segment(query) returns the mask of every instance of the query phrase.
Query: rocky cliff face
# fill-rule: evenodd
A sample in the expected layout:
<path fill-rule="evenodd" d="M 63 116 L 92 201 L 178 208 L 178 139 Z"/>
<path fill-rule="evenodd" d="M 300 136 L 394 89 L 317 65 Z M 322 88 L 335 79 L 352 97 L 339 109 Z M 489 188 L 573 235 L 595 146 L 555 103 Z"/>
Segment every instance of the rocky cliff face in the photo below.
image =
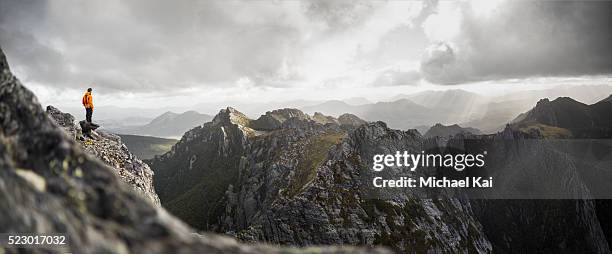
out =
<path fill-rule="evenodd" d="M 469 151 L 488 151 L 484 170 L 497 181 L 498 188 L 486 192 L 490 199 L 482 199 L 482 195 L 471 201 L 475 216 L 482 225 L 487 238 L 491 241 L 495 253 L 537 252 L 546 253 L 610 253 L 609 240 L 609 219 L 610 209 L 609 200 L 594 200 L 600 195 L 609 193 L 609 189 L 597 189 L 592 186 L 607 186 L 612 176 L 606 166 L 598 161 L 584 160 L 585 154 L 592 153 L 600 154 L 604 152 L 579 147 L 583 145 L 597 147 L 597 143 L 578 143 L 565 141 L 545 140 L 508 127 L 501 133 L 485 136 L 472 136 L 468 139 L 458 136 L 448 142 Z M 496 197 L 503 199 L 494 198 L 501 193 L 506 193 Z"/>
<path fill-rule="evenodd" d="M 22 250 L 0 248 L 0 253 L 66 253 L 236 253 L 285 253 L 289 252 L 358 253 L 389 253 L 383 250 L 346 248 L 318 248 L 303 250 L 274 248 L 269 246 L 240 244 L 230 238 L 211 234 L 197 235 L 184 224 L 144 199 L 116 175 L 116 170 L 95 159 L 63 131 L 43 110 L 32 93 L 23 87 L 10 72 L 4 55 L 0 49 L 0 215 L 0 233 L 32 233 L 47 234 L 62 233 L 68 236 L 68 250 L 43 248 Z M 58 119 L 57 122 L 67 123 L 66 119 Z"/>
<path fill-rule="evenodd" d="M 158 196 L 155 192 L 153 181 L 153 172 L 149 166 L 133 155 L 121 141 L 120 137 L 114 134 L 102 131 L 95 132 L 96 140 L 82 138 L 81 127 L 74 123 L 74 117 L 68 113 L 64 113 L 52 106 L 48 106 L 46 110 L 47 115 L 66 131 L 69 137 L 74 138 L 86 152 L 93 155 L 115 169 L 116 174 L 120 176 L 123 181 L 131 185 L 136 191 L 156 205 L 161 205 Z"/>
<path fill-rule="evenodd" d="M 384 123 L 379 122 L 364 125 L 341 137 L 331 134 L 315 135 L 308 140 L 291 143 L 277 155 L 279 159 L 265 162 L 258 166 L 246 170 L 237 188 L 228 190 L 223 229 L 237 234 L 240 239 L 305 245 L 339 243 L 357 245 L 386 245 L 400 252 L 433 253 L 458 252 L 485 253 L 491 251 L 491 246 L 483 233 L 480 225 L 473 216 L 469 202 L 452 199 L 438 200 L 425 200 L 410 196 L 399 196 L 391 200 L 375 199 L 365 193 L 362 175 L 371 168 L 368 158 L 382 151 L 400 150 L 419 151 L 423 146 L 422 137 L 415 131 L 404 132 L 389 129 Z M 317 149 L 325 148 L 319 144 L 320 139 L 334 139 L 326 148 L 319 164 L 307 163 Z"/>
<path fill-rule="evenodd" d="M 491 251 L 491 246 L 483 233 L 480 225 L 473 216 L 469 202 L 454 200 L 423 200 L 408 196 L 388 201 L 373 199 L 367 195 L 361 187 L 360 174 L 370 167 L 367 160 L 376 152 L 398 150 L 421 151 L 424 139 L 415 131 L 404 132 L 389 129 L 383 122 L 368 124 L 355 117 L 347 115 L 341 121 L 318 114 L 312 117 L 294 110 L 271 111 L 256 120 L 249 119 L 235 109 L 229 108 L 221 111 L 213 121 L 188 132 L 169 153 L 150 161 L 156 173 L 155 182 L 163 204 L 173 213 L 199 228 L 230 233 L 245 241 L 260 241 L 284 244 L 311 245 L 322 244 L 385 245 L 402 252 L 461 252 L 484 253 Z"/>

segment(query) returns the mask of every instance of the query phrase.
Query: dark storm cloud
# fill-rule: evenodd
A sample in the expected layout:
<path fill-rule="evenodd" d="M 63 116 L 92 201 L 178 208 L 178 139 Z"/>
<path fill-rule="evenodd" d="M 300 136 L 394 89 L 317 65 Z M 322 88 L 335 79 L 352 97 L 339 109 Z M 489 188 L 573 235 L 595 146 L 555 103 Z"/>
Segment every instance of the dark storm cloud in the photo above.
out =
<path fill-rule="evenodd" d="M 421 66 L 422 74 L 429 80 L 436 83 L 451 84 L 471 81 L 504 78 L 522 78 L 532 76 L 607 74 L 612 73 L 612 29 L 612 1 L 588 1 L 578 2 L 556 1 L 507 1 L 486 16 L 478 13 L 466 3 L 460 6 L 461 17 L 459 35 L 449 40 L 436 42 L 424 53 Z"/>
<path fill-rule="evenodd" d="M 64 81 L 62 74 L 68 72 L 66 60 L 60 52 L 41 43 L 35 38 L 31 34 L 27 34 L 17 30 L 7 30 L 0 26 L 0 43 L 3 47 L 11 49 L 12 53 L 20 57 L 11 58 L 10 64 L 23 69 L 22 72 L 34 74 L 30 78 L 35 81 L 46 81 L 56 83 Z"/>
<path fill-rule="evenodd" d="M 250 2 L 186 1 L 8 1 L 0 0 L 0 43 L 14 66 L 21 68 L 26 81 L 46 83 L 56 87 L 80 87 L 85 83 L 101 83 L 105 89 L 131 91 L 146 88 L 153 90 L 202 85 L 216 86 L 233 82 L 243 77 L 251 78 L 258 85 L 257 81 L 276 76 L 285 59 L 298 57 L 300 52 L 296 50 L 302 41 L 299 20 L 291 15 L 291 5 L 287 13 L 281 13 L 271 8 L 286 9 L 272 3 Z"/>

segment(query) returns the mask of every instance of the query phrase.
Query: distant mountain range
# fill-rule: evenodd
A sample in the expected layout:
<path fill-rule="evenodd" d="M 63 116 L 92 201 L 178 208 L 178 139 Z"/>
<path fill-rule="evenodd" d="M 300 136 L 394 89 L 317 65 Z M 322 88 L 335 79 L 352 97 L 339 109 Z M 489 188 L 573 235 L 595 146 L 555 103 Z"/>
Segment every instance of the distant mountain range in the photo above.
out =
<path fill-rule="evenodd" d="M 457 89 L 449 89 L 451 90 L 435 91 L 425 91 L 407 95 L 401 94 L 393 97 L 394 100 L 403 99 L 408 99 L 420 105 L 431 108 L 449 109 L 455 111 L 460 110 L 471 109 L 486 102 L 486 97 L 468 91 Z"/>
<path fill-rule="evenodd" d="M 382 121 L 387 123 L 391 128 L 402 129 L 411 129 L 421 125 L 431 126 L 435 123 L 453 124 L 459 122 L 464 122 L 472 116 L 476 115 L 480 105 L 487 102 L 482 96 L 462 90 L 448 90 L 444 91 L 429 91 L 408 95 L 400 95 L 393 97 L 393 101 L 380 102 L 358 105 L 351 105 L 343 101 L 337 100 L 329 101 L 315 105 L 302 107 L 302 110 L 309 113 L 320 112 L 326 114 L 337 116 L 343 113 L 349 113 L 354 114 L 368 121 Z"/>
<path fill-rule="evenodd" d="M 187 111 L 180 114 L 172 112 L 167 112 L 155 118 L 145 125 L 126 127 L 114 129 L 111 128 L 110 131 L 120 134 L 126 134 L 150 136 L 158 137 L 171 138 L 179 137 L 187 131 L 196 126 L 201 125 L 211 120 L 212 116 L 206 114 L 202 114 L 195 111 Z"/>
<path fill-rule="evenodd" d="M 311 114 L 317 112 L 334 116 L 346 113 L 354 114 L 368 121 L 384 121 L 392 128 L 407 130 L 415 128 L 423 131 L 436 123 L 446 125 L 459 124 L 465 127 L 472 127 L 478 129 L 484 133 L 493 133 L 503 130 L 505 125 L 513 120 L 518 115 L 529 110 L 540 98 L 549 97 L 555 98 L 567 94 L 574 94 L 583 101 L 593 103 L 604 94 L 612 94 L 612 86 L 606 85 L 582 85 L 578 86 L 557 86 L 553 88 L 540 90 L 514 92 L 499 96 L 485 96 L 459 89 L 453 89 L 441 91 L 427 91 L 410 94 L 400 94 L 392 97 L 391 101 L 353 105 L 341 100 L 331 100 L 317 104 L 300 107 L 304 111 Z"/>

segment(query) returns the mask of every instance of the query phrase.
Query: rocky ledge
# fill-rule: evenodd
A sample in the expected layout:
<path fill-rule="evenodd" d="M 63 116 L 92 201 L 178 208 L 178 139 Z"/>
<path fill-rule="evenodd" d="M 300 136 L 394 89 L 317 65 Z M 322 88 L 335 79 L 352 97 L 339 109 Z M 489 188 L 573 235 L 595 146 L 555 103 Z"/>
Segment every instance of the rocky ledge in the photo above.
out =
<path fill-rule="evenodd" d="M 74 118 L 71 114 L 62 112 L 58 109 L 52 106 L 48 106 L 46 112 L 58 125 L 62 127 L 68 136 L 74 138 L 81 146 L 85 151 L 101 160 L 115 170 L 116 174 L 120 176 L 123 181 L 131 185 L 136 191 L 156 205 L 160 205 L 160 201 L 158 196 L 155 192 L 153 181 L 153 172 L 148 165 L 131 153 L 118 135 L 102 131 L 91 131 L 91 136 L 96 138 L 86 138 L 83 136 L 81 126 L 74 123 Z"/>

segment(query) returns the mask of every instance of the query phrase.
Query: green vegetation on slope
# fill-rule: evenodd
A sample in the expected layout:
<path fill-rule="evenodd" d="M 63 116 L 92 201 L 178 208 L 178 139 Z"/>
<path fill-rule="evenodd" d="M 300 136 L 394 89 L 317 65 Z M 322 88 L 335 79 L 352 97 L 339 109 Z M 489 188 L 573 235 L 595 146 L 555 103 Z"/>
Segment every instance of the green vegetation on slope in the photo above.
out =
<path fill-rule="evenodd" d="M 313 180 L 316 175 L 316 170 L 326 158 L 331 147 L 340 143 L 346 134 L 341 132 L 339 133 L 330 133 L 314 136 L 308 139 L 303 151 L 300 155 L 295 174 L 287 194 L 290 196 L 294 196 L 308 183 Z"/>
<path fill-rule="evenodd" d="M 208 171 L 210 175 L 203 177 L 192 187 L 189 190 L 166 202 L 162 201 L 163 206 L 174 215 L 180 218 L 192 226 L 202 230 L 211 230 L 210 225 L 215 225 L 217 219 L 221 216 L 224 211 L 224 207 L 217 206 L 222 202 L 218 202 L 224 197 L 225 192 L 230 184 L 235 184 L 237 179 L 238 173 L 237 164 L 228 163 L 224 163 L 220 161 L 214 161 Z M 230 161 L 239 161 L 241 158 L 229 158 Z"/>
<path fill-rule="evenodd" d="M 518 125 L 518 130 L 525 133 L 532 133 L 536 132 L 541 134 L 543 138 L 557 139 L 564 138 L 568 138 L 572 137 L 572 133 L 568 130 L 563 128 L 532 122 L 527 123 L 522 123 Z"/>
<path fill-rule="evenodd" d="M 171 147 L 179 140 L 173 139 L 159 138 L 150 136 L 128 135 L 124 135 L 119 135 L 130 151 L 138 157 L 143 160 L 150 159 L 157 155 L 161 155 L 169 151 L 170 151 Z"/>

